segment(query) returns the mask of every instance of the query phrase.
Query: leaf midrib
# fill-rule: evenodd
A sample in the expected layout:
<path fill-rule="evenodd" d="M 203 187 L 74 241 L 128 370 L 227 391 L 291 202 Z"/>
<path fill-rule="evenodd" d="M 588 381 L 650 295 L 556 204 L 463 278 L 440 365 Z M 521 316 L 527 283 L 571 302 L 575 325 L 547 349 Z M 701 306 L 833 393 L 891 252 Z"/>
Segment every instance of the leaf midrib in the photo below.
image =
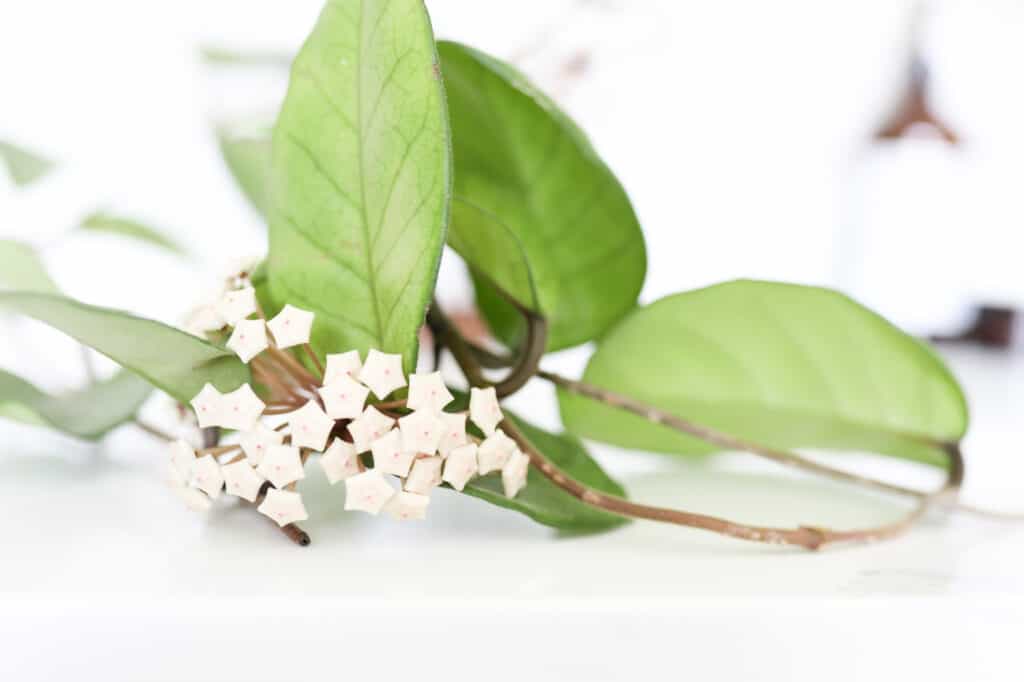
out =
<path fill-rule="evenodd" d="M 366 131 L 364 127 L 364 112 L 363 73 L 365 41 L 364 36 L 366 12 L 364 0 L 359 3 L 359 16 L 357 38 L 358 42 L 357 49 L 358 56 L 356 74 L 357 118 L 356 122 L 358 142 L 359 181 L 360 187 L 362 224 L 364 236 L 363 248 L 367 271 L 367 283 L 370 291 L 378 344 L 384 346 L 384 328 L 381 316 L 379 297 L 377 293 L 376 276 L 371 250 L 371 238 L 367 207 L 365 175 L 366 171 L 364 152 L 364 139 Z M 377 22 L 383 21 L 384 14 L 388 8 L 385 4 Z"/>

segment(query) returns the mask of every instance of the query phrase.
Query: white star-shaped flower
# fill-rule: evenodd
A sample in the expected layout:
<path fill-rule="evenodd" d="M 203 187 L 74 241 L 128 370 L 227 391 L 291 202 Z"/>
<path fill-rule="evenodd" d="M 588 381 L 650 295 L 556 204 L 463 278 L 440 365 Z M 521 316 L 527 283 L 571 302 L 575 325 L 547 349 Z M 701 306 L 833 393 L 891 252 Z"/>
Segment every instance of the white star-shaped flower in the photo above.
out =
<path fill-rule="evenodd" d="M 453 450 L 445 460 L 444 469 L 442 480 L 448 483 L 457 490 L 462 491 L 469 480 L 475 476 L 478 470 L 477 445 L 470 443 Z"/>
<path fill-rule="evenodd" d="M 212 505 L 211 498 L 198 489 L 189 486 L 179 478 L 177 471 L 173 470 L 171 475 L 168 480 L 168 483 L 172 489 L 190 510 L 200 512 L 208 511 Z"/>
<path fill-rule="evenodd" d="M 286 304 L 282 310 L 273 318 L 266 323 L 278 348 L 287 348 L 308 343 L 314 318 L 314 313 Z"/>
<path fill-rule="evenodd" d="M 484 389 L 472 388 L 470 394 L 470 418 L 485 434 L 489 435 L 493 433 L 497 424 L 502 421 L 503 415 L 499 405 L 494 387 Z"/>
<path fill-rule="evenodd" d="M 478 448 L 479 475 L 484 475 L 502 468 L 507 462 L 517 447 L 514 441 L 501 430 L 497 430 L 481 443 Z"/>
<path fill-rule="evenodd" d="M 311 400 L 301 408 L 285 415 L 290 427 L 292 445 L 311 449 L 317 451 L 321 451 L 325 448 L 329 435 L 335 424 L 334 420 L 327 416 L 319 406 Z"/>
<path fill-rule="evenodd" d="M 360 468 L 357 454 L 353 445 L 336 437 L 331 445 L 320 458 L 320 463 L 330 484 L 334 485 L 338 482 L 360 473 Z"/>
<path fill-rule="evenodd" d="M 251 465 L 258 466 L 262 461 L 270 446 L 283 444 L 284 435 L 280 432 L 269 428 L 263 424 L 258 422 L 253 429 L 243 432 L 240 438 L 240 445 Z"/>
<path fill-rule="evenodd" d="M 245 431 L 253 428 L 266 407 L 265 403 L 259 399 L 247 382 L 234 391 L 223 395 L 222 400 L 222 413 L 218 425 L 222 427 L 240 431 Z"/>
<path fill-rule="evenodd" d="M 352 436 L 355 449 L 359 454 L 368 451 L 373 441 L 381 437 L 393 428 L 395 420 L 383 414 L 371 406 L 366 408 L 361 416 L 351 422 L 348 427 L 349 432 Z"/>
<path fill-rule="evenodd" d="M 392 474 L 405 477 L 409 472 L 412 462 L 417 452 L 404 450 L 402 446 L 402 438 L 399 431 L 393 429 L 382 437 L 374 440 L 371 446 L 374 462 L 374 468 Z"/>
<path fill-rule="evenodd" d="M 324 385 L 318 391 L 322 399 L 328 415 L 334 419 L 353 419 L 358 417 L 363 411 L 365 403 L 370 390 L 345 374 Z"/>
<path fill-rule="evenodd" d="M 190 485 L 201 490 L 211 498 L 216 499 L 221 492 L 224 481 L 221 471 L 221 467 L 212 455 L 206 455 L 193 461 L 189 478 Z"/>
<path fill-rule="evenodd" d="M 223 466 L 221 470 L 225 481 L 225 488 L 228 493 L 247 500 L 251 502 L 255 501 L 264 482 L 264 478 L 257 473 L 247 461 L 242 460 Z"/>
<path fill-rule="evenodd" d="M 409 378 L 409 387 L 407 401 L 407 407 L 412 410 L 422 410 L 434 413 L 440 413 L 444 407 L 455 399 L 445 385 L 440 372 L 412 374 Z"/>
<path fill-rule="evenodd" d="M 348 377 L 352 379 L 356 379 L 360 372 L 362 365 L 358 350 L 353 350 L 344 353 L 336 354 L 328 354 L 326 357 L 326 366 L 324 374 L 324 385 L 329 384 L 343 377 Z"/>
<path fill-rule="evenodd" d="M 222 420 L 225 404 L 223 395 L 208 382 L 202 389 L 190 402 L 196 415 L 199 427 L 204 428 L 218 426 Z"/>
<path fill-rule="evenodd" d="M 430 412 L 417 411 L 398 420 L 402 436 L 402 446 L 404 450 L 431 455 L 436 452 L 443 433 L 444 424 L 439 418 Z"/>
<path fill-rule="evenodd" d="M 275 488 L 280 489 L 291 483 L 304 478 L 304 471 L 301 459 L 300 449 L 296 446 L 280 445 L 274 445 L 269 448 L 258 468 L 258 472 L 273 484 Z"/>
<path fill-rule="evenodd" d="M 228 324 L 235 325 L 257 311 L 257 306 L 255 290 L 251 287 L 246 287 L 238 290 L 229 291 L 223 294 L 216 307 L 217 312 Z"/>
<path fill-rule="evenodd" d="M 381 471 L 374 469 L 345 479 L 346 493 L 345 510 L 357 510 L 376 515 L 395 494 L 395 490 L 385 479 Z"/>
<path fill-rule="evenodd" d="M 269 342 L 265 322 L 258 320 L 242 320 L 237 323 L 225 347 L 236 353 L 243 363 L 246 363 L 269 347 Z"/>
<path fill-rule="evenodd" d="M 426 516 L 426 510 L 430 501 L 429 496 L 408 492 L 397 492 L 384 507 L 384 511 L 397 520 L 423 520 Z"/>
<path fill-rule="evenodd" d="M 513 498 L 525 487 L 527 480 L 529 468 L 529 457 L 517 448 L 502 468 L 502 481 L 505 494 L 508 498 Z"/>
<path fill-rule="evenodd" d="M 450 413 L 446 413 L 442 412 L 439 416 L 442 423 L 442 436 L 438 446 L 438 451 L 443 457 L 447 457 L 453 450 L 469 442 L 466 433 L 466 414 Z"/>
<path fill-rule="evenodd" d="M 435 456 L 431 457 L 421 457 L 414 460 L 410 471 L 404 485 L 406 491 L 423 495 L 428 495 L 431 489 L 440 485 L 442 481 L 442 468 L 444 460 L 440 457 Z"/>
<path fill-rule="evenodd" d="M 183 480 L 187 480 L 191 472 L 191 468 L 195 458 L 195 453 L 192 447 L 183 440 L 179 439 L 168 444 L 168 451 L 171 464 L 179 479 Z"/>
<path fill-rule="evenodd" d="M 274 489 L 269 489 L 263 502 L 258 508 L 259 512 L 269 517 L 281 526 L 308 519 L 308 514 L 304 506 L 301 495 L 297 492 Z"/>
<path fill-rule="evenodd" d="M 221 315 L 216 310 L 215 306 L 209 305 L 205 305 L 199 307 L 192 311 L 185 322 L 184 329 L 191 334 L 204 339 L 207 332 L 215 331 L 220 329 L 225 326 L 225 321 Z"/>
<path fill-rule="evenodd" d="M 357 379 L 371 389 L 378 399 L 382 400 L 393 391 L 406 385 L 402 369 L 402 356 L 398 354 L 386 354 L 374 349 L 370 349 Z"/>

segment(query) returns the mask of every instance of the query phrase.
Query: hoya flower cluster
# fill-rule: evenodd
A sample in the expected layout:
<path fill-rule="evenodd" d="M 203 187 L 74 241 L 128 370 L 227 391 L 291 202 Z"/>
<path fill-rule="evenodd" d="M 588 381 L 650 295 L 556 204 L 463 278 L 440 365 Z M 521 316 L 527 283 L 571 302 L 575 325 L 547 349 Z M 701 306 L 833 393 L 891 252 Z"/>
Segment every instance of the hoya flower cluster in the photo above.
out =
<path fill-rule="evenodd" d="M 224 395 L 208 384 L 190 401 L 200 427 L 229 428 L 239 433 L 237 444 L 196 451 L 180 439 L 170 445 L 172 480 L 190 508 L 204 509 L 223 492 L 258 504 L 258 510 L 283 526 L 309 517 L 296 484 L 305 477 L 304 464 L 311 455 L 319 455 L 321 469 L 331 485 L 345 483 L 345 509 L 377 514 L 382 511 L 399 520 L 424 518 L 432 490 L 444 483 L 461 491 L 473 477 L 500 472 L 506 496 L 513 497 L 526 485 L 529 459 L 497 425 L 504 419 L 493 388 L 471 390 L 468 414 L 443 410 L 454 400 L 438 372 L 403 375 L 401 356 L 370 349 L 364 363 L 356 350 L 328 356 L 322 369 L 308 345 L 314 314 L 289 305 L 268 322 L 263 318 L 251 286 L 227 292 L 218 304 L 198 311 L 188 329 L 198 334 L 231 329 L 227 346 L 251 367 L 255 378 L 269 390 L 265 403 L 248 384 Z M 321 372 L 322 380 L 284 349 L 301 346 Z M 481 440 L 466 432 L 467 417 L 485 436 Z M 407 398 L 383 402 L 398 390 L 407 387 Z"/>

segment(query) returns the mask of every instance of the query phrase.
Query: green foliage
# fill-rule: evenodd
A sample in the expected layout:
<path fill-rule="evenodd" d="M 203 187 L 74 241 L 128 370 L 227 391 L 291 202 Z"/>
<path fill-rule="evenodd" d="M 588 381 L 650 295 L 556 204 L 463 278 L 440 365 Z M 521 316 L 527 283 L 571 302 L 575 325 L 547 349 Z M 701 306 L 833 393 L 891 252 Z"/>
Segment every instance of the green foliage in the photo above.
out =
<path fill-rule="evenodd" d="M 33 248 L 20 242 L 8 240 L 0 240 L 0 291 L 7 290 L 30 291 L 46 293 L 57 293 L 58 289 L 46 270 L 38 255 Z"/>
<path fill-rule="evenodd" d="M 121 371 L 109 380 L 95 383 L 81 390 L 58 396 L 46 394 L 28 382 L 10 373 L 0 370 L 0 416 L 24 423 L 53 428 L 70 435 L 89 440 L 98 439 L 116 427 L 132 420 L 143 403 L 153 390 L 149 383 L 131 372 Z"/>
<path fill-rule="evenodd" d="M 527 255 L 518 237 L 494 216 L 463 200 L 456 198 L 452 201 L 452 217 L 448 235 L 448 244 L 459 253 L 470 267 L 474 278 L 484 278 L 485 282 L 500 283 L 502 290 L 531 310 L 538 311 L 540 307 Z"/>
<path fill-rule="evenodd" d="M 36 319 L 64 332 L 81 343 L 103 354 L 183 403 L 191 400 L 208 381 L 222 391 L 233 390 L 250 379 L 249 370 L 234 354 L 162 323 L 134 316 L 125 312 L 88 305 L 59 295 L 22 292 L 0 292 L 0 309 L 7 309 Z"/>
<path fill-rule="evenodd" d="M 51 161 L 36 153 L 10 143 L 0 140 L 0 158 L 6 165 L 13 181 L 20 186 L 25 186 L 43 177 L 53 169 L 54 165 Z"/>
<path fill-rule="evenodd" d="M 647 267 L 644 242 L 636 216 L 622 187 L 573 122 L 513 68 L 468 46 L 442 41 L 438 45 L 442 60 L 452 128 L 452 140 L 456 171 L 454 195 L 480 210 L 474 212 L 454 210 L 452 231 L 463 245 L 492 234 L 485 223 L 499 220 L 519 239 L 529 259 L 542 312 L 550 321 L 549 350 L 564 348 L 594 339 L 635 306 Z M 475 277 L 479 304 L 495 334 L 515 346 L 523 330 L 520 318 L 480 277 Z M 506 269 L 487 274 L 496 285 L 509 292 L 522 291 Z M 477 272 L 487 271 L 487 262 L 477 264 Z M 486 252 L 485 244 L 474 253 Z"/>
<path fill-rule="evenodd" d="M 274 177 L 272 165 L 272 147 L 270 134 L 241 134 L 226 126 L 221 126 L 217 131 L 218 142 L 223 158 L 239 187 L 250 202 L 265 219 L 272 215 L 271 206 Z"/>
<path fill-rule="evenodd" d="M 130 218 L 121 217 L 100 211 L 87 216 L 80 224 L 81 229 L 92 232 L 113 234 L 137 240 L 147 244 L 153 245 L 179 255 L 185 255 L 185 249 L 159 231 Z"/>
<path fill-rule="evenodd" d="M 622 394 L 736 436 L 775 447 L 806 447 L 877 452 L 943 466 L 946 460 L 935 443 L 959 441 L 967 427 L 967 405 L 956 380 L 928 347 L 843 295 L 827 289 L 786 284 L 743 280 L 670 296 L 631 314 L 604 338 L 586 370 L 583 381 Z M 560 390 L 561 411 L 566 428 L 577 435 L 626 447 L 663 452 L 706 453 L 713 447 L 635 416 Z"/>
<path fill-rule="evenodd" d="M 434 286 L 447 224 L 451 170 L 445 102 L 429 19 L 421 0 L 331 0 L 325 7 L 313 31 L 294 62 L 289 89 L 274 132 L 274 164 L 280 192 L 271 221 L 267 282 L 274 309 L 288 302 L 318 312 L 312 343 L 320 353 L 373 347 L 403 355 L 407 371 L 415 366 L 418 333 Z"/>

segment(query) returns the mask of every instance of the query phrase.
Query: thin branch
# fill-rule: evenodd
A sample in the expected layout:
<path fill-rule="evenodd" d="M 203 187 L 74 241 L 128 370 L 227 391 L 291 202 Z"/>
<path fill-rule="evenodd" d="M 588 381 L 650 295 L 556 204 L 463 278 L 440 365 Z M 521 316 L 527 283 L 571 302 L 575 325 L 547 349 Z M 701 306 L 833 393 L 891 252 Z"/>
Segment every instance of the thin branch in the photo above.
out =
<path fill-rule="evenodd" d="M 833 468 L 803 457 L 793 452 L 766 446 L 739 438 L 696 423 L 617 393 L 564 377 L 554 373 L 540 370 L 538 376 L 570 392 L 592 399 L 608 406 L 626 411 L 658 424 L 726 449 L 751 453 L 785 465 L 794 467 L 839 481 L 871 487 L 882 491 L 924 499 L 930 497 L 932 493 L 898 485 L 877 479 Z M 948 451 L 948 445 L 935 443 L 936 446 Z"/>
<path fill-rule="evenodd" d="M 894 523 L 869 528 L 841 531 L 812 526 L 800 526 L 796 528 L 783 528 L 748 525 L 713 516 L 641 504 L 596 490 L 573 478 L 554 464 L 533 445 L 510 420 L 505 420 L 501 427 L 531 459 L 531 463 L 558 487 L 590 506 L 627 518 L 639 518 L 706 530 L 738 539 L 771 544 L 799 546 L 809 550 L 817 550 L 829 544 L 874 542 L 894 537 L 903 533 L 925 513 L 929 505 L 929 499 L 921 500 L 912 512 Z"/>
<path fill-rule="evenodd" d="M 169 442 L 177 441 L 176 437 L 139 418 L 134 418 L 134 424 L 141 429 L 151 435 L 159 439 Z"/>
<path fill-rule="evenodd" d="M 322 380 L 325 375 L 324 367 L 309 343 L 305 343 L 303 346 L 304 350 L 319 373 L 319 379 Z"/>
<path fill-rule="evenodd" d="M 512 395 L 524 386 L 538 371 L 540 361 L 546 349 L 548 325 L 545 318 L 523 306 L 510 297 L 505 297 L 523 315 L 527 325 L 527 334 L 523 345 L 505 378 L 498 382 L 490 382 L 483 376 L 477 356 L 481 350 L 467 342 L 444 314 L 435 300 L 428 311 L 427 318 L 428 324 L 434 333 L 435 339 L 450 350 L 465 372 L 468 366 L 477 367 L 477 377 L 467 377 L 472 385 L 479 386 L 494 386 L 497 397 L 502 398 Z"/>

